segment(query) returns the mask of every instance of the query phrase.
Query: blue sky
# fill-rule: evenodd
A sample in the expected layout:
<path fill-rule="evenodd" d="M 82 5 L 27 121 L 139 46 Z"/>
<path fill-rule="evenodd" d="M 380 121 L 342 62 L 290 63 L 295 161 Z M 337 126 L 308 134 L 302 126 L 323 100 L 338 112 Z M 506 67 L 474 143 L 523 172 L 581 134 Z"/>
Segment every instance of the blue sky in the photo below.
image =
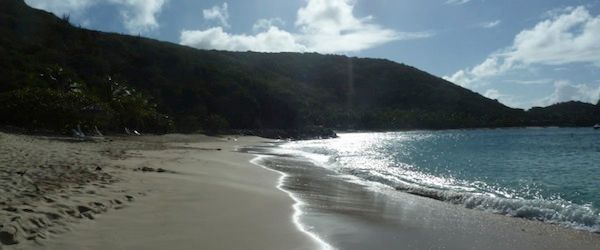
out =
<path fill-rule="evenodd" d="M 526 108 L 570 100 L 577 100 L 595 103 L 600 97 L 600 0 L 526 0 L 249 0 L 207 1 L 189 0 L 25 0 L 32 6 L 50 11 L 58 15 L 69 14 L 72 22 L 86 28 L 145 36 L 199 48 L 244 51 L 313 51 L 330 54 L 343 54 L 351 56 L 384 58 L 414 66 L 513 107 Z"/>

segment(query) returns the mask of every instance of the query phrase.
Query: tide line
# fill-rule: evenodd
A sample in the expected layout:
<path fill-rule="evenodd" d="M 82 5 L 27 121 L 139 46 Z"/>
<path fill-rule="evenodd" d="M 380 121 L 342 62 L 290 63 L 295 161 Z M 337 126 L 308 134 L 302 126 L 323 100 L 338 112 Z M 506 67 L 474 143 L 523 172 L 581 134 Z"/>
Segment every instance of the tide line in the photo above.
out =
<path fill-rule="evenodd" d="M 322 239 L 316 234 L 306 229 L 305 225 L 301 222 L 300 218 L 303 213 L 301 208 L 305 203 L 294 195 L 293 193 L 283 188 L 283 184 L 285 180 L 289 175 L 283 172 L 276 170 L 270 168 L 260 163 L 263 159 L 270 157 L 269 156 L 259 155 L 255 155 L 256 157 L 249 162 L 261 167 L 270 171 L 276 172 L 280 174 L 276 188 L 280 190 L 288 195 L 294 202 L 293 208 L 294 212 L 292 216 L 292 221 L 299 231 L 307 235 L 315 242 L 320 245 L 320 249 L 327 250 L 334 250 L 335 248 L 330 245 Z"/>

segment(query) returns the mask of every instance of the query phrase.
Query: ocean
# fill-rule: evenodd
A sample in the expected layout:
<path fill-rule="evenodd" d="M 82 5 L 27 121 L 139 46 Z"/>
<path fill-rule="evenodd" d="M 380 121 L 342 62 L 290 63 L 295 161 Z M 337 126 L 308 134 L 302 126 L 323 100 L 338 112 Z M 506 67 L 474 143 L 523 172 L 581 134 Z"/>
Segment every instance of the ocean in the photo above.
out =
<path fill-rule="evenodd" d="M 505 129 L 422 131 L 371 133 L 340 133 L 337 139 L 297 141 L 276 144 L 269 150 L 273 154 L 281 156 L 292 156 L 313 163 L 300 168 L 319 168 L 326 171 L 322 175 L 336 175 L 347 182 L 358 184 L 373 190 L 392 190 L 431 198 L 471 209 L 549 223 L 592 232 L 600 232 L 600 131 L 589 128 L 517 128 Z M 294 171 L 312 171 L 307 169 Z"/>

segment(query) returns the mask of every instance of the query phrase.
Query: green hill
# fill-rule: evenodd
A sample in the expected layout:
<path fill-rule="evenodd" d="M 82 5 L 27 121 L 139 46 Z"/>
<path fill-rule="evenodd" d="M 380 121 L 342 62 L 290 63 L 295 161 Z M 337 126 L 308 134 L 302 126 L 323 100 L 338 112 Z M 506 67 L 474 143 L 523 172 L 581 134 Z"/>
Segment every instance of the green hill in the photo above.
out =
<path fill-rule="evenodd" d="M 63 131 L 79 124 L 85 127 L 97 126 L 105 130 L 122 131 L 123 127 L 160 132 L 171 130 L 183 131 L 233 129 L 294 129 L 310 127 L 327 127 L 337 129 L 431 129 L 533 125 L 525 111 L 511 108 L 415 68 L 387 60 L 307 53 L 266 53 L 201 50 L 170 43 L 139 37 L 81 29 L 71 25 L 66 17 L 61 19 L 47 12 L 30 8 L 21 0 L 1 0 L 0 5 L 0 113 L 3 124 Z"/>
<path fill-rule="evenodd" d="M 528 111 L 529 116 L 534 124 L 544 126 L 549 126 L 559 124 L 563 126 L 590 126 L 600 122 L 600 106 L 576 101 L 571 101 L 569 102 L 560 103 L 544 107 L 534 107 Z"/>

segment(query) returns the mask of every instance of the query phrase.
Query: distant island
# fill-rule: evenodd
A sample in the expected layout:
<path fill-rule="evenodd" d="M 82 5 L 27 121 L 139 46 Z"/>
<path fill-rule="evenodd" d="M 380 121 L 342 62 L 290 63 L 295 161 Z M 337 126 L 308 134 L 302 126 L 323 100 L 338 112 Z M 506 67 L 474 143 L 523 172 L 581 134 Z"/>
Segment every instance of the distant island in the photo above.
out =
<path fill-rule="evenodd" d="M 95 31 L 74 27 L 67 16 L 59 18 L 47 12 L 30 8 L 21 0 L 5 0 L 0 3 L 0 101 L 0 125 L 36 130 L 66 132 L 80 125 L 85 131 L 99 128 L 103 131 L 121 132 L 126 128 L 155 133 L 204 131 L 217 133 L 223 131 L 259 132 L 269 136 L 301 137 L 305 134 L 331 136 L 331 130 L 378 130 L 433 129 L 531 126 L 592 126 L 600 121 L 600 104 L 569 102 L 527 110 L 515 109 L 410 66 L 382 59 L 373 59 L 311 53 L 266 53 L 202 50 L 140 37 Z"/>

